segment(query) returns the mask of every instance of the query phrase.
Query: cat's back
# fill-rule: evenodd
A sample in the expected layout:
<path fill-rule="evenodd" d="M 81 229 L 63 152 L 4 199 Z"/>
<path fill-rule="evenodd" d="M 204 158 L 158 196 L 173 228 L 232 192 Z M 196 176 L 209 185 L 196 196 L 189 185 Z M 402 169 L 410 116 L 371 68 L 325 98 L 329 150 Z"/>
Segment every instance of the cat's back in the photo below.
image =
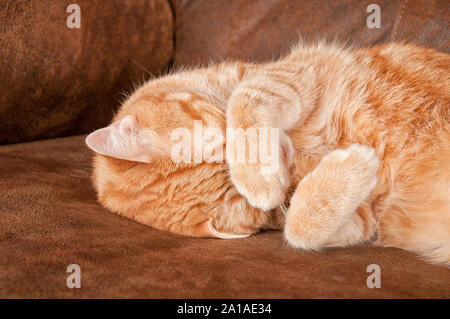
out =
<path fill-rule="evenodd" d="M 353 143 L 358 143 L 373 146 L 387 167 L 399 167 L 395 174 L 408 171 L 412 166 L 423 167 L 433 167 L 450 159 L 450 149 L 447 144 L 450 136 L 450 54 L 409 44 L 391 43 L 368 48 L 349 49 L 342 46 L 322 44 L 319 46 L 295 48 L 288 58 L 287 63 L 302 65 L 307 64 L 313 66 L 318 95 L 315 99 L 316 104 L 312 113 L 305 122 L 295 128 L 290 135 L 301 154 L 319 157 L 337 148 L 344 148 Z M 315 166 L 305 164 L 300 171 L 308 171 Z"/>
<path fill-rule="evenodd" d="M 370 58 L 369 66 L 373 74 L 382 84 L 387 83 L 394 85 L 392 88 L 407 89 L 415 93 L 420 93 L 431 98 L 450 99 L 450 54 L 410 44 L 396 43 L 390 43 L 373 47 L 369 49 L 362 49 L 360 53 Z"/>
<path fill-rule="evenodd" d="M 369 49 L 363 49 L 359 52 L 366 57 L 368 76 L 366 86 L 368 104 L 372 107 L 378 118 L 384 120 L 384 126 L 394 134 L 398 130 L 407 135 L 409 140 L 413 139 L 417 142 L 428 139 L 432 140 L 436 138 L 450 137 L 450 55 L 436 50 L 416 46 L 411 44 L 393 43 L 374 47 Z"/>
<path fill-rule="evenodd" d="M 308 152 L 315 152 L 319 145 L 325 145 L 323 153 L 334 147 L 344 147 L 355 142 L 366 144 L 377 145 L 382 151 L 388 142 L 395 148 L 400 147 L 412 139 L 432 139 L 436 137 L 435 133 L 439 133 L 439 139 L 445 139 L 450 130 L 450 54 L 409 44 L 397 43 L 384 44 L 370 48 L 347 48 L 341 45 L 320 43 L 310 46 L 302 44 L 295 48 L 283 63 L 294 68 L 314 70 L 312 79 L 316 87 L 314 91 L 317 96 L 311 99 L 315 103 L 312 114 L 305 123 L 299 124 L 294 137 L 298 137 L 300 145 Z M 301 136 L 317 136 L 316 142 L 310 144 Z M 300 76 L 298 85 L 305 85 Z M 443 129 L 438 132 L 437 127 Z"/>

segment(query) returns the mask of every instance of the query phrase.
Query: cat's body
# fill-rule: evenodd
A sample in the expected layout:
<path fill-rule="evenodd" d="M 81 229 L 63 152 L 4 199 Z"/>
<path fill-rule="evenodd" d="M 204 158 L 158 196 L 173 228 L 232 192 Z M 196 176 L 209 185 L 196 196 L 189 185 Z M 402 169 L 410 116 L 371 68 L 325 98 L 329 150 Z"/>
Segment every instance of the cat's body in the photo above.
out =
<path fill-rule="evenodd" d="M 285 237 L 292 246 L 307 249 L 319 249 L 323 247 L 353 245 L 372 239 L 379 244 L 405 248 L 419 253 L 435 262 L 450 264 L 450 55 L 410 45 L 392 44 L 366 49 L 345 49 L 338 46 L 320 43 L 316 45 L 299 45 L 287 56 L 277 61 L 265 64 L 227 63 L 196 70 L 182 72 L 149 82 L 137 90 L 124 104 L 110 127 L 93 133 L 87 140 L 88 145 L 102 155 L 96 157 L 94 178 L 100 201 L 111 210 L 154 227 L 188 235 L 219 237 L 230 237 L 237 234 L 252 234 L 264 227 L 285 228 Z M 193 128 L 193 120 L 202 120 L 206 126 L 224 128 L 275 127 L 281 130 L 280 170 L 268 175 L 261 174 L 259 164 L 204 163 L 198 164 L 174 164 L 170 158 L 170 132 L 179 127 Z M 278 206 L 284 202 L 290 206 L 285 219 Z M 286 155 L 293 146 L 293 162 Z"/>

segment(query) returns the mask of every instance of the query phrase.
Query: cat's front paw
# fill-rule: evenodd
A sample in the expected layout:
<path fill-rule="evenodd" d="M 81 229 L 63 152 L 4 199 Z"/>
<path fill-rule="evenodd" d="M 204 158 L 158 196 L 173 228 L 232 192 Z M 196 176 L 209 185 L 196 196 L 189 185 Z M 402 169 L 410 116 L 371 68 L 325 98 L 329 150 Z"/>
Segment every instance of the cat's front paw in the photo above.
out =
<path fill-rule="evenodd" d="M 264 210 L 270 210 L 282 204 L 285 200 L 287 189 L 289 186 L 290 180 L 288 170 L 284 167 L 280 167 L 276 172 L 264 172 L 259 164 L 230 164 L 230 171 L 231 179 L 238 192 L 246 198 L 251 206 Z"/>

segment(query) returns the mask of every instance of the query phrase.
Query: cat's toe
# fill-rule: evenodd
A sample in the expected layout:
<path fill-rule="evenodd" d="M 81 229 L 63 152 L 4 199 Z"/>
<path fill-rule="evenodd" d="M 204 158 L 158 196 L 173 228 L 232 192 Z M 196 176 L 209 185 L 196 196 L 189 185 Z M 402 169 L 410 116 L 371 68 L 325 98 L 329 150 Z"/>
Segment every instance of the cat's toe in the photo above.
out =
<path fill-rule="evenodd" d="M 342 188 L 346 189 L 349 197 L 353 198 L 357 201 L 365 199 L 375 187 L 377 183 L 377 172 L 380 165 L 380 161 L 375 151 L 372 147 L 358 144 L 353 144 L 347 148 L 336 150 L 325 156 L 321 163 L 321 167 L 326 173 L 327 178 L 338 181 Z"/>
<path fill-rule="evenodd" d="M 359 144 L 352 144 L 347 150 L 349 153 L 350 160 L 354 162 L 354 166 L 359 169 L 362 174 L 367 175 L 371 175 L 371 176 L 375 175 L 378 170 L 380 166 L 380 161 L 376 153 L 374 148 L 367 146 Z"/>
<path fill-rule="evenodd" d="M 289 185 L 289 175 L 278 172 L 274 174 L 263 174 L 258 170 L 256 170 L 252 167 L 240 167 L 231 171 L 231 179 L 237 190 L 241 195 L 245 197 L 251 206 L 267 211 L 276 208 L 284 202 L 287 188 Z"/>
<path fill-rule="evenodd" d="M 349 172 L 353 175 L 355 181 L 354 184 L 358 187 L 360 192 L 368 195 L 372 189 L 376 186 L 378 180 L 377 176 L 377 172 L 380 166 L 380 161 L 373 147 L 357 144 L 352 144 L 348 149 L 343 151 L 348 152 L 348 157 L 346 161 L 349 168 Z"/>
<path fill-rule="evenodd" d="M 266 211 L 273 209 L 279 206 L 284 202 L 285 196 L 282 190 L 276 188 L 272 188 L 270 184 L 259 184 L 257 189 L 249 192 L 247 189 L 241 189 L 239 192 L 246 198 L 250 205 L 256 208 Z"/>

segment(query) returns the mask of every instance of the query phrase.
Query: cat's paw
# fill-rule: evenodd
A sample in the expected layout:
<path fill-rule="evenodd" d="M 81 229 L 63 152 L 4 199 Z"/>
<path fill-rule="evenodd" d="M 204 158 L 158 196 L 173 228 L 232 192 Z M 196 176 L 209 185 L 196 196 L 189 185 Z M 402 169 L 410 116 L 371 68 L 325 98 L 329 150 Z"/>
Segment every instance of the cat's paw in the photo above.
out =
<path fill-rule="evenodd" d="M 245 197 L 251 206 L 267 211 L 275 208 L 281 205 L 285 201 L 287 190 L 290 185 L 289 167 L 293 162 L 295 152 L 291 140 L 283 131 L 280 136 L 280 147 L 272 149 L 271 156 L 265 154 L 266 158 L 259 158 L 255 164 L 247 163 L 229 163 L 231 180 L 240 194 Z M 261 150 L 259 156 L 261 156 Z"/>
<path fill-rule="evenodd" d="M 355 202 L 360 202 L 368 197 L 370 193 L 375 187 L 377 183 L 377 172 L 380 166 L 380 161 L 374 149 L 371 147 L 358 144 L 353 144 L 346 149 L 336 150 L 325 156 L 319 165 L 320 169 L 325 171 L 328 178 L 335 178 L 335 185 L 341 189 L 351 199 Z"/>
<path fill-rule="evenodd" d="M 285 200 L 286 193 L 290 183 L 290 180 L 288 171 L 284 166 L 273 172 L 264 172 L 259 164 L 230 164 L 230 171 L 231 179 L 238 192 L 246 198 L 251 206 L 264 210 L 270 210 L 282 204 Z"/>

